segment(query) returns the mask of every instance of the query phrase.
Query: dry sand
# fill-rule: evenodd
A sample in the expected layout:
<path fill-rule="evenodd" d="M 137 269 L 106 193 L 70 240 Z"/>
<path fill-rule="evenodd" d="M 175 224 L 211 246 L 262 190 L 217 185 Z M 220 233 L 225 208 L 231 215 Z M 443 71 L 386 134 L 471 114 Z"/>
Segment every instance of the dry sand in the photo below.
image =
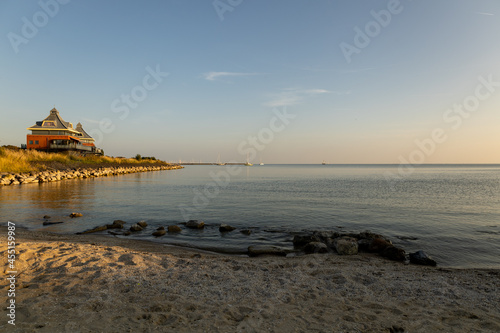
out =
<path fill-rule="evenodd" d="M 370 255 L 340 256 L 333 254 L 318 254 L 292 258 L 272 257 L 249 258 L 212 254 L 138 241 L 133 241 L 94 235 L 59 235 L 16 229 L 17 253 L 16 266 L 18 273 L 15 327 L 7 323 L 8 280 L 1 279 L 0 298 L 1 305 L 0 332 L 274 332 L 500 332 L 500 270 L 464 270 L 409 266 Z M 0 228 L 2 271 L 7 271 L 6 228 Z"/>

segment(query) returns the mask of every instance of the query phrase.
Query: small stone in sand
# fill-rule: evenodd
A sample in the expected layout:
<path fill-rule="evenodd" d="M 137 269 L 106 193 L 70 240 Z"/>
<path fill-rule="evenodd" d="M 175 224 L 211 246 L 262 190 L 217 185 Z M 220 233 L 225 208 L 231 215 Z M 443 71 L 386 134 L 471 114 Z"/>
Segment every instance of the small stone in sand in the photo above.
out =
<path fill-rule="evenodd" d="M 144 228 L 147 227 L 147 222 L 143 221 L 141 221 L 137 223 L 140 227 Z"/>
<path fill-rule="evenodd" d="M 248 229 L 243 229 L 245 230 L 241 230 L 240 232 L 245 235 L 250 235 L 252 232 L 252 230 Z"/>
<path fill-rule="evenodd" d="M 52 216 L 45 215 L 44 214 L 43 219 L 50 219 L 51 217 Z"/>
<path fill-rule="evenodd" d="M 79 217 L 81 217 L 84 215 L 81 213 L 76 213 L 74 212 L 69 215 L 71 218 Z"/>

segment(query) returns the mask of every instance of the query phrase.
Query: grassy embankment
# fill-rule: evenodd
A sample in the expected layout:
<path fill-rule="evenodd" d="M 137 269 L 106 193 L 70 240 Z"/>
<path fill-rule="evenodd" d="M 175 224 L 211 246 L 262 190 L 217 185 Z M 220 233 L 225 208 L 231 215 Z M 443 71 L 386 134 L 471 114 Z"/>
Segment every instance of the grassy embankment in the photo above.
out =
<path fill-rule="evenodd" d="M 93 168 L 117 166 L 127 166 L 167 165 L 167 163 L 162 161 L 149 159 L 133 158 L 116 158 L 105 156 L 89 156 L 85 157 L 72 153 L 48 153 L 32 150 L 20 150 L 3 147 L 0 147 L 0 173 L 16 173 L 35 172 L 54 169 L 61 170 L 75 168 Z"/>

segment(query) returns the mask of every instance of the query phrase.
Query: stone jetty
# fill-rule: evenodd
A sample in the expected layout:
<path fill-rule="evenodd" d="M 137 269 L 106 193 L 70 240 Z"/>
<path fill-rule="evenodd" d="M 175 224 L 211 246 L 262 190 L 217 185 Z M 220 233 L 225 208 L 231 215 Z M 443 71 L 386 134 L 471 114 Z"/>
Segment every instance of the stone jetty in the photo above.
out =
<path fill-rule="evenodd" d="M 0 186 L 17 185 L 36 183 L 54 182 L 69 179 L 82 179 L 100 177 L 113 176 L 133 173 L 154 171 L 180 169 L 184 167 L 177 165 L 152 165 L 150 166 L 115 167 L 83 168 L 64 170 L 55 170 L 36 172 L 13 174 L 11 173 L 0 175 Z"/>

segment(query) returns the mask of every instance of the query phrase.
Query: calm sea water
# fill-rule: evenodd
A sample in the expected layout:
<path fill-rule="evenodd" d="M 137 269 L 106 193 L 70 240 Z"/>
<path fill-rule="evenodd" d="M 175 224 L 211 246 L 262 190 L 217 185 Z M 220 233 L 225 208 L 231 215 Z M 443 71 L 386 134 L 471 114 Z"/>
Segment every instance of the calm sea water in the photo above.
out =
<path fill-rule="evenodd" d="M 386 235 L 408 251 L 423 250 L 437 260 L 440 266 L 453 267 L 500 267 L 500 165 L 453 165 L 419 166 L 396 181 L 387 181 L 387 172 L 398 176 L 398 166 L 380 165 L 267 165 L 250 167 L 204 166 L 189 166 L 181 170 L 144 173 L 113 177 L 25 185 L 0 188 L 0 222 L 12 221 L 24 227 L 62 233 L 73 233 L 121 219 L 129 225 L 141 220 L 147 221 L 149 225 L 147 229 L 131 237 L 166 243 L 242 254 L 250 244 L 274 244 L 292 248 L 293 233 L 305 230 L 338 230 L 352 232 L 368 230 Z M 208 226 L 202 231 L 185 230 L 180 234 L 154 238 L 150 235 L 157 227 L 184 222 L 189 218 L 203 220 Z M 249 237 L 237 231 L 221 234 L 218 230 L 219 223 L 227 223 L 239 229 L 252 229 L 252 233 Z M 42 226 L 44 214 L 52 216 L 52 221 L 64 221 L 62 225 Z M 84 217 L 71 219 L 67 216 L 72 212 L 82 212 Z"/>

